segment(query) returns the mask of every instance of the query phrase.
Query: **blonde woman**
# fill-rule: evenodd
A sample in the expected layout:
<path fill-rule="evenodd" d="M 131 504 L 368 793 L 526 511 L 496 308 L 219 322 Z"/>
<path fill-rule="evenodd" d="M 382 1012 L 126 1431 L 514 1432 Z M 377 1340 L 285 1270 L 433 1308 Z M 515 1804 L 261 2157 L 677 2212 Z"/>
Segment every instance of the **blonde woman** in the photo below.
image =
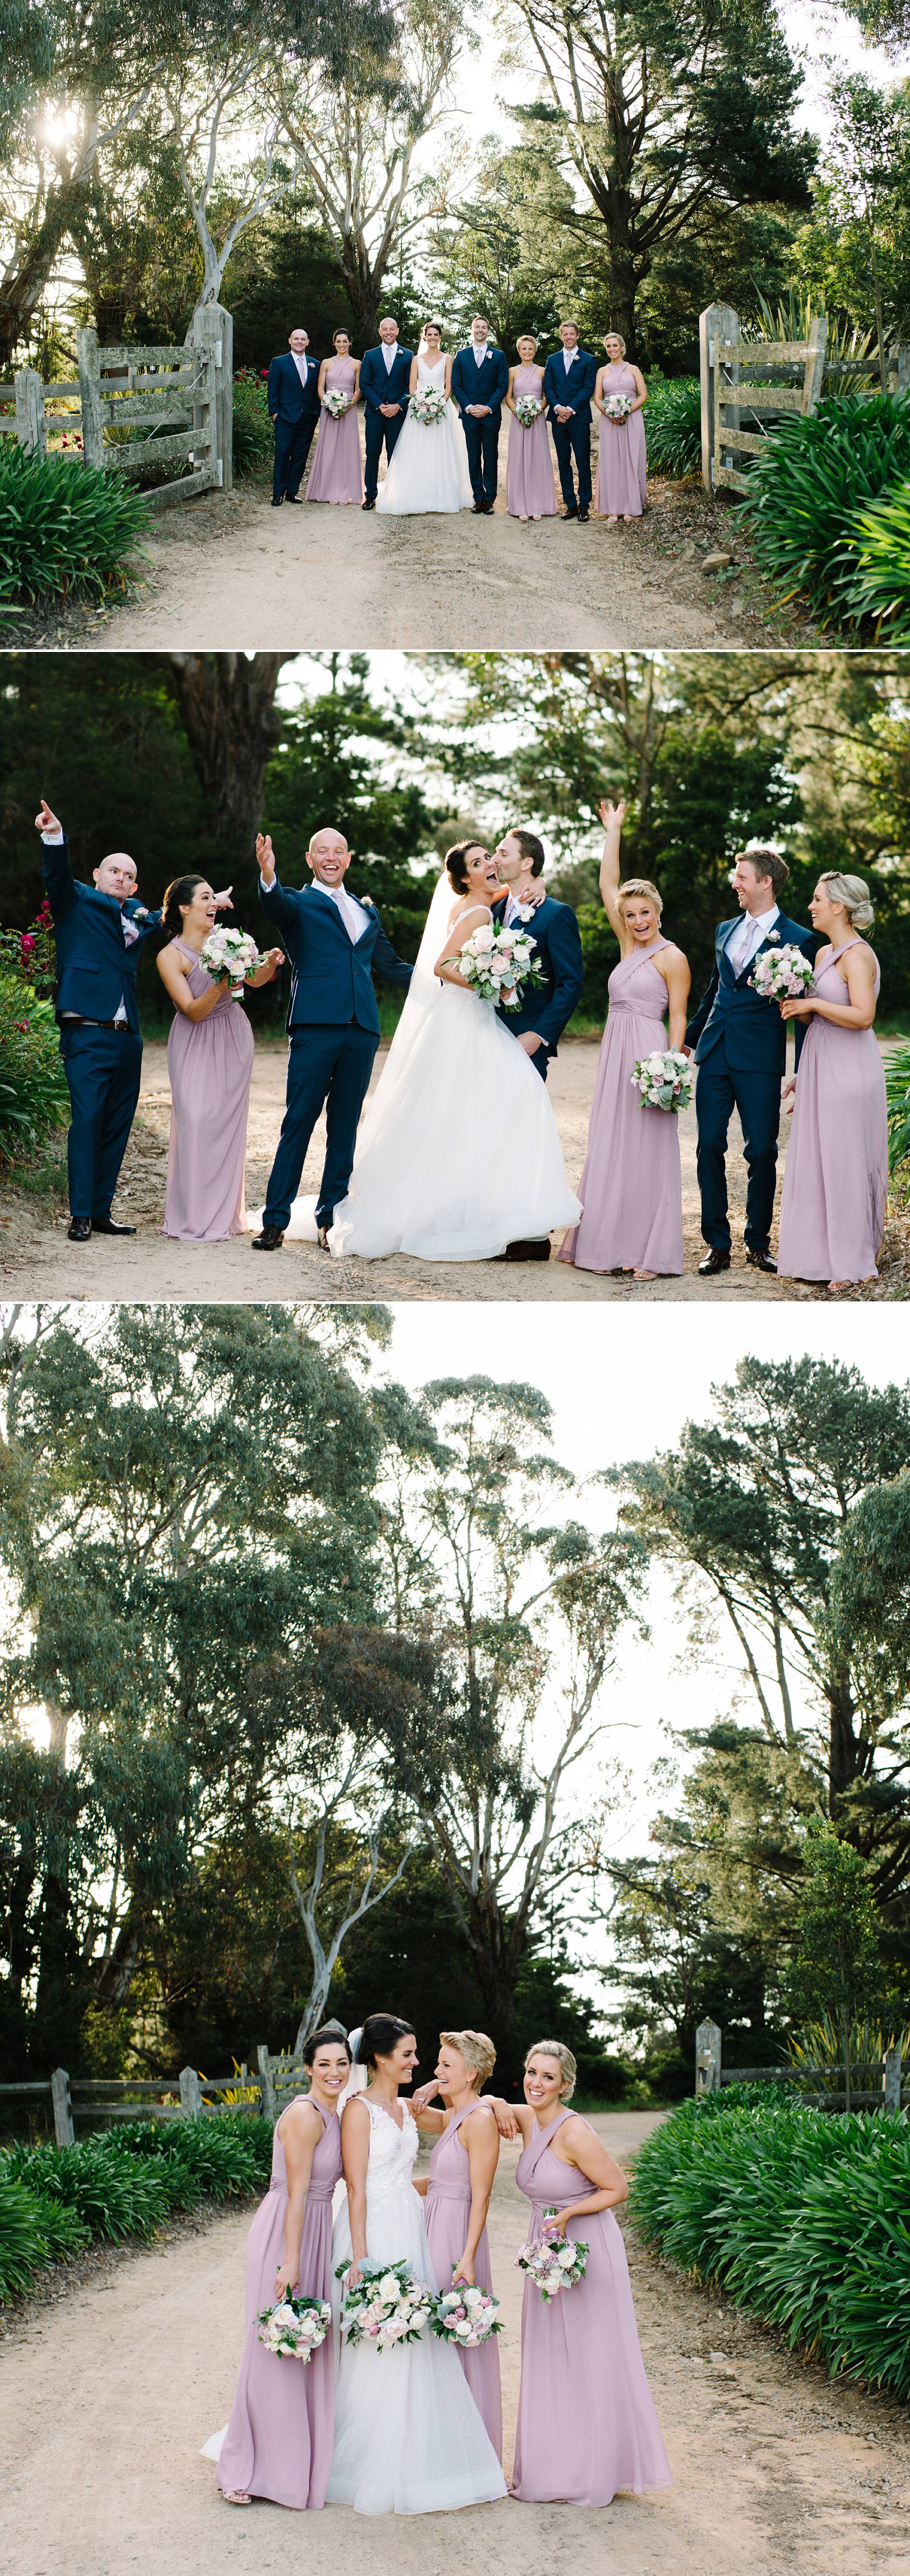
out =
<path fill-rule="evenodd" d="M 465 448 L 451 391 L 453 356 L 442 349 L 442 324 L 435 317 L 425 324 L 418 353 L 411 361 L 408 413 L 376 502 L 377 513 L 395 515 L 450 514 L 471 507 L 472 495 Z M 436 418 L 420 418 L 414 407 L 415 399 L 427 393 L 442 399 Z"/>
<path fill-rule="evenodd" d="M 537 339 L 528 333 L 517 341 L 517 364 L 510 368 L 505 401 L 510 417 L 507 469 L 507 514 L 515 516 L 524 524 L 556 513 L 555 489 L 547 428 L 543 366 L 537 363 Z M 537 401 L 541 407 L 530 426 L 523 425 L 515 406 L 523 398 Z"/>
<path fill-rule="evenodd" d="M 499 2132 L 491 2101 L 479 2097 L 495 2066 L 495 2049 L 486 2034 L 471 2029 L 442 2032 L 434 2079 L 414 2097 L 413 2107 L 418 2129 L 434 2135 L 426 2194 L 426 2225 L 432 2267 L 440 2290 L 462 2283 L 492 2292 L 487 2217 L 499 2152 Z M 498 2457 L 502 2455 L 502 2412 L 498 2345 L 492 2337 L 483 2346 L 459 2353 L 459 2361 Z M 438 2090 L 448 2106 L 445 2112 L 428 2108 Z"/>
<path fill-rule="evenodd" d="M 678 1121 L 674 1112 L 644 1106 L 632 1080 L 636 1061 L 653 1052 L 683 1046 L 690 972 L 685 954 L 661 933 L 661 896 L 649 879 L 633 878 L 620 883 L 620 840 L 626 806 L 603 801 L 599 810 L 606 830 L 599 884 L 605 910 L 620 945 L 620 957 L 609 978 L 609 1006 L 591 1111 L 587 1158 L 579 1190 L 583 1219 L 564 1239 L 559 1258 L 591 1271 L 631 1270 L 636 1280 L 683 1273 L 681 1170 Z"/>
<path fill-rule="evenodd" d="M 608 362 L 598 370 L 593 399 L 600 415 L 599 456 L 595 499 L 596 510 L 614 526 L 620 516 L 629 521 L 641 516 L 646 504 L 646 444 L 642 413 L 648 392 L 641 371 L 626 360 L 624 339 L 611 331 L 603 340 Z M 612 418 L 606 410 L 607 401 L 616 394 L 632 404 L 625 419 Z"/>
<path fill-rule="evenodd" d="M 793 1097 L 793 1123 L 784 1176 L 779 1233 L 778 1272 L 795 1278 L 826 1281 L 831 1292 L 875 1277 L 886 1209 L 888 1161 L 887 1109 L 883 1065 L 873 1027 L 880 981 L 878 960 L 862 935 L 875 922 L 868 884 L 856 875 L 832 871 L 821 875 L 809 906 L 814 931 L 827 943 L 816 955 L 812 993 L 804 1000 L 784 1001 L 781 1016 L 803 1022 L 806 1030 L 796 1076 L 785 1085 L 783 1097 Z"/>
<path fill-rule="evenodd" d="M 321 361 L 318 388 L 322 409 L 314 466 L 311 473 L 306 495 L 307 501 L 360 506 L 364 497 L 357 410 L 359 391 L 360 362 L 351 356 L 349 334 L 341 328 L 333 334 L 334 357 Z M 326 407 L 326 395 L 330 392 L 347 396 L 347 408 L 337 418 Z"/>
<path fill-rule="evenodd" d="M 624 2244 L 613 2212 L 628 2197 L 626 2178 L 587 2120 L 569 2109 L 577 2072 L 573 2053 L 557 2040 L 544 2039 L 527 2052 L 522 2105 L 495 2104 L 500 2118 L 510 2110 L 524 2146 L 516 2171 L 516 2185 L 531 2203 L 530 2239 L 536 2242 L 546 2231 L 584 2242 L 589 2247 L 584 2277 L 549 2306 L 530 2276 L 525 2281 L 522 2318 L 521 2375 L 512 2494 L 528 2502 L 564 2501 L 587 2507 L 607 2506 L 619 2490 L 637 2492 L 669 2486 L 672 2478 L 640 2351 Z"/>

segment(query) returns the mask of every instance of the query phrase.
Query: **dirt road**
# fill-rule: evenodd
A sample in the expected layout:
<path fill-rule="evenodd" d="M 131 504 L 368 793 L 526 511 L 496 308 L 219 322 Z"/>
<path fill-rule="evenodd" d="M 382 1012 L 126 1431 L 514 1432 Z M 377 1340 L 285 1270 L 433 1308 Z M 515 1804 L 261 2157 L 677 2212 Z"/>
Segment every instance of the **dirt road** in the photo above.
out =
<path fill-rule="evenodd" d="M 193 1245 L 161 1239 L 170 1105 L 164 1046 L 150 1043 L 145 1049 L 142 1101 L 122 1175 L 117 1212 L 140 1229 L 134 1241 L 94 1240 L 82 1248 L 68 1244 L 61 1205 L 21 1198 L 5 1203 L 0 1231 L 0 1281 L 4 1294 L 22 1297 L 236 1301 L 319 1297 L 332 1300 L 595 1301 L 612 1299 L 725 1301 L 786 1300 L 811 1295 L 810 1290 L 746 1268 L 742 1247 L 744 1173 L 738 1124 L 732 1129 L 729 1174 L 735 1243 L 733 1269 L 715 1282 L 700 1281 L 696 1267 L 703 1254 L 696 1175 L 694 1108 L 680 1119 L 683 1170 L 685 1270 L 682 1278 L 643 1283 L 582 1272 L 551 1258 L 547 1264 L 429 1263 L 398 1257 L 371 1264 L 354 1258 L 337 1261 L 300 1242 L 271 1257 L 251 1253 L 249 1236 L 225 1243 Z M 571 1183 L 576 1186 L 582 1173 L 598 1050 L 593 1040 L 564 1040 L 548 1081 Z M 247 1193 L 250 1213 L 260 1206 L 283 1112 L 286 1058 L 282 1043 L 257 1045 L 250 1109 Z M 303 1191 L 315 1191 L 325 1146 L 321 1122 L 304 1170 Z M 388 1050 L 381 1048 L 374 1069 L 374 1087 Z"/>
<path fill-rule="evenodd" d="M 88 649 L 416 648 L 430 650 L 521 647 L 541 650 L 662 647 L 700 650 L 768 640 L 739 597 L 703 576 L 693 543 L 675 559 L 658 551 L 648 520 L 614 528 L 594 517 L 586 527 L 554 518 L 524 527 L 505 514 L 505 429 L 501 443 L 499 500 L 492 518 L 457 515 L 394 519 L 327 504 L 272 510 L 269 489 L 261 480 L 240 483 L 226 500 L 215 494 L 158 515 L 148 542 L 147 589 L 121 609 L 113 609 L 83 640 Z"/>
<path fill-rule="evenodd" d="M 896 2576 L 907 2568 L 910 2444 L 905 2410 L 826 2381 L 819 2368 L 802 2366 L 755 2327 L 652 2262 L 628 2235 L 641 2342 L 677 2483 L 660 2497 L 623 2497 L 601 2511 L 503 2504 L 445 2516 L 363 2521 L 345 2508 L 329 2508 L 310 2525 L 265 2502 L 235 2513 L 217 2498 L 213 2467 L 198 2455 L 204 2439 L 227 2419 L 242 2334 L 243 2244 L 249 2215 L 235 2214 L 134 2255 L 115 2257 L 91 2282 L 32 2314 L 0 2344 L 0 2388 L 7 2483 L 0 2536 L 1 2576 L 134 2576 L 293 2576 L 311 2564 L 323 2576 L 346 2576 L 367 2551 L 371 2576 L 520 2576 L 541 2564 L 558 2576 Z M 513 2267 L 526 2212 L 511 2183 L 517 2150 L 503 2148 L 491 2221 L 494 2278 L 506 2327 L 501 2346 L 509 2465 L 517 2395 L 520 2280 Z M 620 2160 L 629 2158 L 657 2114 L 600 2115 L 594 2124 Z"/>

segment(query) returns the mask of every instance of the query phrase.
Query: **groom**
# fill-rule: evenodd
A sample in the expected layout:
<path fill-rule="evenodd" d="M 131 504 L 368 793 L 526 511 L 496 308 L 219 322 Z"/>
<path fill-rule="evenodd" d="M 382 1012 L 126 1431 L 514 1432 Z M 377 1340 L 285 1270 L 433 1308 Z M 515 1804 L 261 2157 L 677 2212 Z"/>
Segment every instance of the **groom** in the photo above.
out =
<path fill-rule="evenodd" d="M 412 350 L 398 346 L 398 322 L 390 316 L 379 320 L 379 346 L 366 351 L 361 365 L 360 391 L 364 404 L 365 445 L 364 511 L 374 510 L 376 504 L 379 464 L 384 444 L 389 463 L 407 414 Z"/>
<path fill-rule="evenodd" d="M 267 403 L 274 430 L 273 506 L 299 502 L 299 489 L 320 411 L 318 388 L 319 366 L 307 356 L 309 334 L 300 326 L 290 332 L 288 351 L 271 359 L 267 384 Z"/>
<path fill-rule="evenodd" d="M 748 1174 L 745 1235 L 747 1261 L 762 1272 L 774 1274 L 777 1266 L 769 1247 L 774 1202 L 782 1078 L 785 1070 L 786 1027 L 776 1002 L 762 998 L 749 981 L 757 957 L 772 945 L 794 944 L 813 961 L 820 943 L 815 934 L 791 920 L 780 909 L 778 900 L 790 870 L 775 848 L 753 843 L 737 854 L 731 880 L 740 908 L 738 917 L 721 923 L 716 932 L 714 969 L 707 991 L 687 1027 L 685 1042 L 696 1063 L 697 1167 L 702 1209 L 702 1235 L 710 1248 L 699 1273 L 708 1278 L 730 1268 L 731 1246 L 726 1175 L 726 1151 L 730 1116 L 735 1106 L 741 1121 Z M 797 1063 L 805 1031 L 798 1021 L 796 1029 Z"/>
<path fill-rule="evenodd" d="M 544 373 L 544 393 L 548 406 L 566 518 L 588 522 L 592 495 L 591 450 L 591 402 L 598 372 L 595 356 L 581 348 L 578 327 L 573 320 L 560 324 L 561 351 L 548 357 Z M 573 456 L 578 482 L 577 499 L 573 479 Z"/>
<path fill-rule="evenodd" d="M 256 852 L 260 873 L 260 901 L 271 925 L 279 931 L 291 963 L 292 977 L 287 1023 L 289 1046 L 286 1111 L 268 1187 L 261 1234 L 253 1238 L 253 1249 L 271 1252 L 281 1247 L 313 1129 L 324 1107 L 327 1120 L 326 1156 L 315 1210 L 319 1243 L 326 1248 L 336 1204 L 345 1196 L 353 1164 L 357 1127 L 379 1041 L 380 1025 L 370 972 L 377 971 L 388 982 L 407 987 L 414 969 L 395 955 L 370 898 L 352 896 L 343 882 L 353 856 L 341 831 L 328 825 L 313 833 L 307 853 L 313 881 L 301 890 L 283 887 L 278 881 L 270 836 L 257 835 Z"/>
<path fill-rule="evenodd" d="M 504 353 L 491 343 L 487 317 L 473 317 L 470 345 L 456 353 L 452 368 L 451 393 L 459 411 L 465 438 L 475 514 L 489 515 L 494 511 L 498 482 L 498 452 L 503 400 L 508 388 L 508 366 Z"/>
<path fill-rule="evenodd" d="M 580 998 L 584 980 L 583 957 L 577 916 L 570 905 L 555 900 L 543 890 L 526 927 L 536 943 L 535 961 L 543 973 L 543 984 L 529 988 L 526 1000 L 516 1012 L 499 1005 L 499 1015 L 546 1082 L 550 1058 L 556 1056 L 559 1039 Z M 538 835 L 523 827 L 510 827 L 494 853 L 494 862 L 506 890 L 500 899 L 492 898 L 493 918 L 507 927 L 526 914 L 518 900 L 516 888 L 542 876 L 545 853 Z M 501 1258 L 515 1260 L 548 1259 L 550 1251 L 549 1237 L 522 1240 L 509 1245 Z"/>

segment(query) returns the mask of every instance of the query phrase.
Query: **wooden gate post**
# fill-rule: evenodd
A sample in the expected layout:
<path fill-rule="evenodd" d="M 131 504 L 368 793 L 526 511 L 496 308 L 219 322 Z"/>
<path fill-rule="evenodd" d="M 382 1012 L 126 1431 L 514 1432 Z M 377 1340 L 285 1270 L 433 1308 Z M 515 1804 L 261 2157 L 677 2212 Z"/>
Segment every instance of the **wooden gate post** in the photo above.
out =
<path fill-rule="evenodd" d="M 232 489 L 233 338 L 233 316 L 218 303 L 198 307 L 193 316 L 190 332 L 190 343 L 212 362 L 213 378 L 209 425 L 213 443 L 209 463 L 220 467 L 219 482 L 224 493 Z M 195 425 L 201 426 L 201 416 Z"/>
<path fill-rule="evenodd" d="M 56 2144 L 61 2147 L 74 2143 L 75 2134 L 72 2114 L 69 2076 L 66 2070 L 58 2068 L 51 2073 L 51 2088 Z"/>
<path fill-rule="evenodd" d="M 813 317 L 808 335 L 807 354 L 801 409 L 802 416 L 815 415 L 823 388 L 825 357 L 827 334 L 827 317 L 823 314 Z"/>
<path fill-rule="evenodd" d="M 85 464 L 103 471 L 105 466 L 103 423 L 101 404 L 101 383 L 97 332 L 91 328 L 80 328 L 77 334 L 78 369 L 80 387 L 83 455 Z"/>
<path fill-rule="evenodd" d="M 17 439 L 20 446 L 31 451 L 46 454 L 47 444 L 43 389 L 41 377 L 34 369 L 24 368 L 16 372 L 14 377 Z"/>
<path fill-rule="evenodd" d="M 721 2051 L 722 2035 L 719 2026 L 711 2020 L 706 2020 L 697 2029 L 696 2038 L 695 2093 L 697 2098 L 721 2090 Z"/>
<path fill-rule="evenodd" d="M 886 2112 L 899 2113 L 901 2105 L 901 2089 L 902 2055 L 901 2044 L 899 2042 L 886 2050 L 883 2068 L 883 2107 Z"/>
<path fill-rule="evenodd" d="M 181 2115 L 187 2118 L 200 2116 L 203 2108 L 202 2096 L 199 2076 L 195 2068 L 188 2066 L 180 2071 L 179 2080 Z"/>
<path fill-rule="evenodd" d="M 274 2125 L 277 2114 L 277 2103 L 272 2072 L 272 2065 L 270 2052 L 266 2043 L 259 2043 L 254 2053 L 260 2081 L 263 2113 Z"/>
<path fill-rule="evenodd" d="M 705 490 L 712 496 L 715 490 L 714 464 L 719 461 L 714 452 L 715 394 L 715 369 L 714 350 L 716 342 L 737 340 L 739 333 L 739 321 L 734 309 L 713 304 L 699 316 L 702 479 Z M 738 426 L 738 414 L 734 425 Z"/>

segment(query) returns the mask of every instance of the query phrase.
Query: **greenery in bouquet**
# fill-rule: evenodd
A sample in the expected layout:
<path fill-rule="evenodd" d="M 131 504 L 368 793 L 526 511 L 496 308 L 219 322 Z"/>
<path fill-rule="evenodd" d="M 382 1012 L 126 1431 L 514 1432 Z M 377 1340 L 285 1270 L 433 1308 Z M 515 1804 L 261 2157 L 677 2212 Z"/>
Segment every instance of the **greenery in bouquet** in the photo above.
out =
<path fill-rule="evenodd" d="M 493 2335 L 503 2332 L 497 2313 L 499 2301 L 477 2285 L 460 2284 L 457 2288 L 441 2293 L 431 2306 L 430 2324 L 433 2334 L 463 2350 L 478 2349 Z"/>
<path fill-rule="evenodd" d="M 310 2296 L 288 2292 L 285 2297 L 258 2315 L 258 2339 L 266 2349 L 280 2357 L 293 2357 L 306 2364 L 325 2341 L 331 2322 L 331 2307 L 329 2302 Z"/>
<path fill-rule="evenodd" d="M 692 1092 L 693 1074 L 690 1060 L 677 1048 L 652 1051 L 647 1057 L 636 1061 L 630 1080 L 639 1093 L 642 1106 L 675 1113 L 688 1107 Z"/>
<path fill-rule="evenodd" d="M 554 2233 L 551 2224 L 556 2214 L 554 2209 L 546 2209 L 543 2215 L 543 2231 L 537 2240 L 528 2240 L 522 2245 L 516 2258 L 516 2267 L 524 2271 L 535 2283 L 545 2304 L 549 2304 L 584 2277 L 589 2247 L 587 2243 Z"/>
<path fill-rule="evenodd" d="M 365 2260 L 359 2267 L 360 2281 L 345 2293 L 340 2326 L 347 2342 L 355 2347 L 369 2341 L 379 2353 L 400 2343 L 416 2341 L 431 2316 L 435 2296 L 427 2284 L 417 2280 L 404 2259 L 387 2264 Z M 337 2267 L 336 2277 L 343 2280 L 351 2266 L 346 2262 Z"/>

